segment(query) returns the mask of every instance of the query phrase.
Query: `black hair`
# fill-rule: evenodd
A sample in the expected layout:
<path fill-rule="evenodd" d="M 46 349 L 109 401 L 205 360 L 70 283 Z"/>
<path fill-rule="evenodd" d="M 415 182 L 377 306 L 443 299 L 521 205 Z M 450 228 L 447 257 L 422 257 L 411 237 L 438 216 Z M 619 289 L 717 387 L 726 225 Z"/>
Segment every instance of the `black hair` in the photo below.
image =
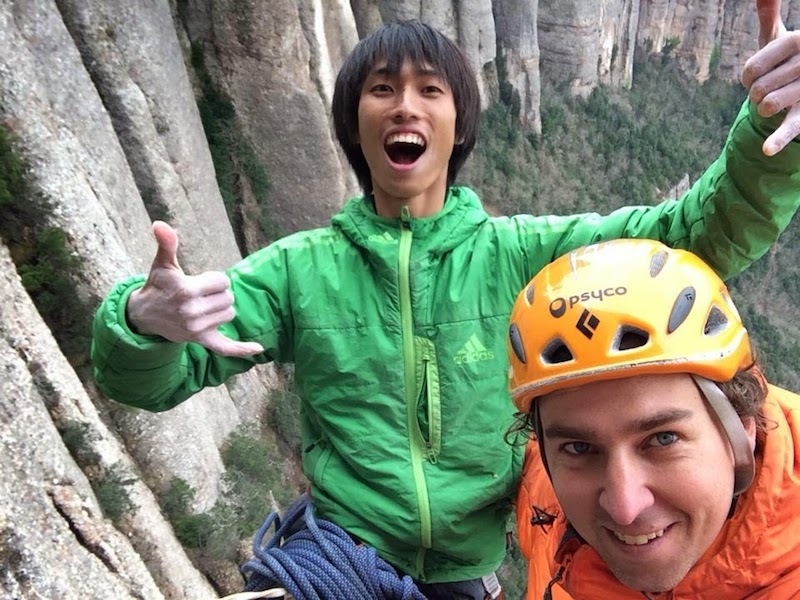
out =
<path fill-rule="evenodd" d="M 332 112 L 336 136 L 366 195 L 372 194 L 372 181 L 369 167 L 358 142 L 358 110 L 362 86 L 377 61 L 386 60 L 389 73 L 399 73 L 405 61 L 410 60 L 415 66 L 428 65 L 437 70 L 452 90 L 456 111 L 455 137 L 457 141 L 448 164 L 447 185 L 452 185 L 458 172 L 474 148 L 480 111 L 480 98 L 477 79 L 464 52 L 452 41 L 439 31 L 418 20 L 388 22 L 361 40 L 348 55 L 337 76 L 332 103 Z"/>

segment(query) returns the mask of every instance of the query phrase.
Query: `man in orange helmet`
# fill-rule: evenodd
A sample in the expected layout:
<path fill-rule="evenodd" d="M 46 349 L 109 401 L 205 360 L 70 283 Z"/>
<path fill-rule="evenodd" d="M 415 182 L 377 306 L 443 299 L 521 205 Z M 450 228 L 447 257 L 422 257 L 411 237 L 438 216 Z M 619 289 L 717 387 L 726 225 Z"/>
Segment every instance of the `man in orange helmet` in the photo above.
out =
<path fill-rule="evenodd" d="M 545 267 L 518 296 L 511 317 L 508 342 L 511 392 L 522 417 L 522 429 L 533 434 L 517 505 L 520 543 L 529 560 L 528 600 L 554 598 L 595 599 L 688 598 L 722 600 L 800 598 L 800 442 L 800 396 L 766 384 L 754 360 L 748 334 L 722 280 L 695 255 L 648 240 L 619 240 L 578 249 Z"/>

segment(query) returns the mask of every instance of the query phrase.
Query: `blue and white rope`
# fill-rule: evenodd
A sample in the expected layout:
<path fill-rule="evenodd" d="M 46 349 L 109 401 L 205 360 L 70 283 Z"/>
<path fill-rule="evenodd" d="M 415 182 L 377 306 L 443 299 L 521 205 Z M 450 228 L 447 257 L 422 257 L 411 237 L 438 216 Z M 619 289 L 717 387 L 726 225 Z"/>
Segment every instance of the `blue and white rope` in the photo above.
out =
<path fill-rule="evenodd" d="M 345 531 L 333 523 L 314 519 L 313 505 L 307 495 L 303 500 L 290 507 L 282 522 L 277 512 L 271 512 L 256 534 L 253 543 L 254 556 L 240 567 L 247 579 L 246 590 L 251 591 L 284 588 L 296 600 L 426 600 L 409 576 L 402 577 L 371 548 L 356 544 Z M 273 524 L 276 531 L 265 544 L 264 539 Z M 294 532 L 295 525 L 302 516 L 305 526 Z"/>

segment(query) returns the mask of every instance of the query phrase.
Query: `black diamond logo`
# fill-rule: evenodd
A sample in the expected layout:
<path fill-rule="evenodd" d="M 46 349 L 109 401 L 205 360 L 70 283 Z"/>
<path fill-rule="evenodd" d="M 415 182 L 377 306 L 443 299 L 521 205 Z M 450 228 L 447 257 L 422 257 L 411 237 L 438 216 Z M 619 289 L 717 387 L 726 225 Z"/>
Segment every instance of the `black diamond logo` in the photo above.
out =
<path fill-rule="evenodd" d="M 591 340 L 600 322 L 598 318 L 586 309 L 584 309 L 578 320 L 576 327 L 581 333 Z"/>

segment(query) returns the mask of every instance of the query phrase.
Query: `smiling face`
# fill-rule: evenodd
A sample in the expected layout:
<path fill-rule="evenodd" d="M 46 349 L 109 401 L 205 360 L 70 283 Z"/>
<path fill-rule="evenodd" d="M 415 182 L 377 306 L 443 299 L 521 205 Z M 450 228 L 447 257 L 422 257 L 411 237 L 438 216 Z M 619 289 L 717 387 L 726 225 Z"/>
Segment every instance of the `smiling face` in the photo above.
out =
<path fill-rule="evenodd" d="M 452 91 L 441 75 L 425 65 L 417 65 L 406 59 L 399 72 L 392 73 L 387 70 L 385 61 L 379 61 L 368 75 L 362 88 L 358 108 L 358 141 L 370 170 L 377 213 L 383 216 L 398 216 L 402 206 L 408 206 L 412 215 L 419 217 L 432 215 L 441 210 L 446 192 L 448 163 L 455 143 L 456 110 Z"/>
<path fill-rule="evenodd" d="M 659 592 L 673 588 L 689 571 L 715 539 L 724 524 L 731 505 L 733 490 L 733 457 L 726 437 L 707 409 L 705 401 L 689 374 L 643 376 L 595 383 L 553 393 L 538 399 L 545 454 L 556 494 L 570 524 L 594 548 L 621 582 L 636 591 Z M 748 434 L 754 439 L 754 423 L 749 423 Z"/>

